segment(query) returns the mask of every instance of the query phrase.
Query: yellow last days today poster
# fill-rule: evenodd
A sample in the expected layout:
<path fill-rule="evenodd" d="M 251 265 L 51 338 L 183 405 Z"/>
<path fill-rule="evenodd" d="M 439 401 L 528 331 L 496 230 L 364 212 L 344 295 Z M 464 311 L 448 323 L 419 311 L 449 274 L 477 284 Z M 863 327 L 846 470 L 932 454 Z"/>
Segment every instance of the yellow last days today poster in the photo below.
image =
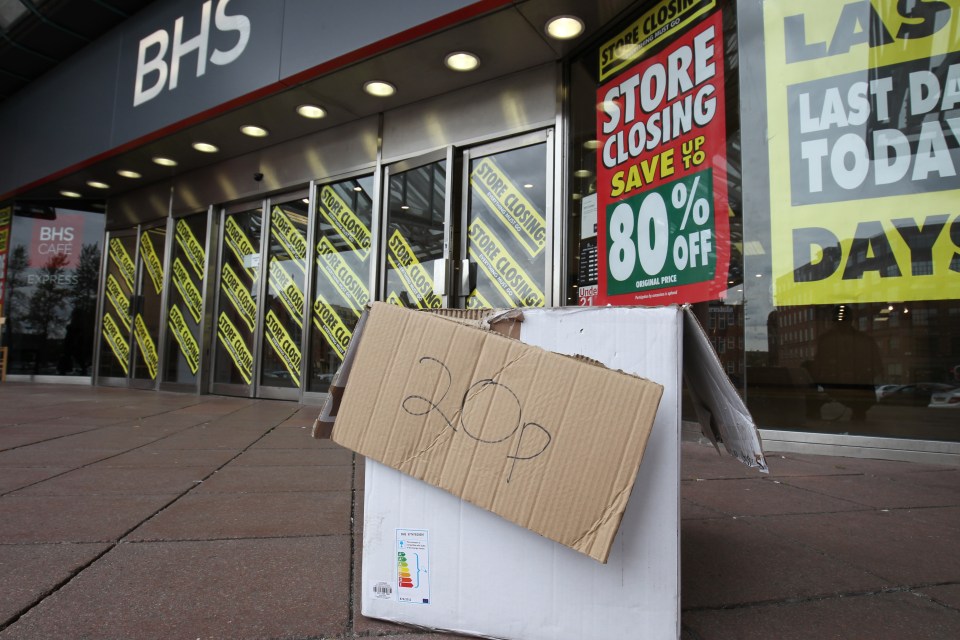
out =
<path fill-rule="evenodd" d="M 960 290 L 960 0 L 873 0 L 766 0 L 763 5 L 770 164 L 770 207 L 774 302 L 777 306 L 954 298 Z"/>

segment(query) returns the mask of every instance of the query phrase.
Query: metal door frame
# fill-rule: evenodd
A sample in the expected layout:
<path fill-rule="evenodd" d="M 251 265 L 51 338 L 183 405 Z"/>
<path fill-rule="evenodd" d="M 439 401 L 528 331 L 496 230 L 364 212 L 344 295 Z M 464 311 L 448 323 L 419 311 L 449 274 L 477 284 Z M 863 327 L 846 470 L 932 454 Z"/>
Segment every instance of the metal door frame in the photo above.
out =
<path fill-rule="evenodd" d="M 257 309 L 257 320 L 255 331 L 257 350 L 254 355 L 254 389 L 252 397 L 270 399 L 299 401 L 303 392 L 304 350 L 305 338 L 309 328 L 308 324 L 304 322 L 300 341 L 301 355 L 301 371 L 300 386 L 293 388 L 273 387 L 261 384 L 262 366 L 263 333 L 264 311 L 269 284 L 265 269 L 269 269 L 269 258 L 268 254 L 270 228 L 272 221 L 272 207 L 277 203 L 306 198 L 308 202 L 308 225 L 305 233 L 309 234 L 312 225 L 314 198 L 312 186 L 275 194 L 264 199 L 264 214 L 261 233 L 261 269 L 260 288 Z M 308 275 L 311 265 L 310 261 L 312 253 L 308 234 L 304 274 L 304 316 L 310 307 L 308 295 Z"/>
<path fill-rule="evenodd" d="M 546 182 L 544 186 L 546 198 L 544 216 L 546 223 L 546 243 L 544 249 L 544 307 L 554 306 L 554 270 L 553 266 L 555 217 L 554 212 L 554 129 L 549 127 L 463 148 L 460 154 L 462 161 L 460 180 L 461 195 L 459 223 L 461 234 L 457 249 L 460 257 L 457 270 L 460 276 L 455 284 L 457 307 L 463 309 L 469 290 L 468 280 L 470 272 L 467 248 L 468 237 L 464 230 L 468 227 L 469 210 L 470 166 L 472 160 L 513 150 L 544 143 L 546 144 L 544 157 Z"/>
<path fill-rule="evenodd" d="M 99 290 L 101 294 L 98 298 L 96 328 L 94 375 L 93 383 L 98 386 L 121 387 L 128 387 L 132 376 L 131 372 L 133 368 L 133 317 L 131 316 L 131 327 L 128 339 L 129 343 L 127 363 L 127 376 L 100 376 L 101 352 L 103 345 L 103 317 L 107 308 L 106 291 L 106 285 L 110 261 L 109 253 L 110 241 L 116 237 L 135 237 L 133 262 L 135 266 L 134 283 L 137 283 L 137 261 L 139 250 L 139 236 L 140 224 L 133 227 L 117 230 L 106 230 L 104 237 L 104 248 L 102 256 L 102 266 L 100 276 Z M 130 296 L 135 296 L 135 286 L 134 290 Z"/>
<path fill-rule="evenodd" d="M 129 388 L 148 390 L 158 390 L 162 376 L 160 368 L 161 363 L 160 354 L 163 353 L 166 336 L 166 324 L 164 320 L 168 291 L 169 270 L 168 265 L 171 238 L 170 231 L 170 219 L 168 215 L 164 220 L 141 224 L 137 226 L 136 255 L 134 261 L 136 268 L 135 281 L 137 285 L 134 295 L 137 299 L 141 298 L 144 285 L 145 271 L 140 250 L 141 235 L 152 229 L 163 227 L 165 232 L 163 254 L 161 261 L 162 273 L 162 289 L 160 293 L 160 307 L 159 328 L 156 346 L 158 354 L 158 369 L 156 377 L 152 380 L 135 378 L 137 356 L 139 349 L 134 336 L 135 325 L 131 329 Z M 135 322 L 137 311 L 135 306 L 132 322 Z"/>
<path fill-rule="evenodd" d="M 226 216 L 253 210 L 259 205 L 261 212 L 261 236 L 259 246 L 259 252 L 261 263 L 264 247 L 264 223 L 267 198 L 257 200 L 251 200 L 223 205 L 216 216 L 217 220 L 216 247 L 217 247 L 216 274 L 212 305 L 211 328 L 208 389 L 210 394 L 253 398 L 255 386 L 259 375 L 258 356 L 260 347 L 259 320 L 262 314 L 263 286 L 262 268 L 259 273 L 257 306 L 251 351 L 254 361 L 250 385 L 216 382 L 214 373 L 218 363 L 217 348 L 218 340 L 216 328 L 220 312 L 220 297 L 223 262 L 228 253 L 222 250 Z"/>
<path fill-rule="evenodd" d="M 453 273 L 452 242 L 452 229 L 455 191 L 453 187 L 454 179 L 457 174 L 455 146 L 449 145 L 443 148 L 413 157 L 382 165 L 380 188 L 379 211 L 374 210 L 374 219 L 378 221 L 376 233 L 377 267 L 376 276 L 377 284 L 375 300 L 386 300 L 386 251 L 390 190 L 389 186 L 391 176 L 444 160 L 446 164 L 444 199 L 443 250 L 440 264 L 434 263 L 434 293 L 440 296 L 444 307 L 450 306 L 450 301 L 455 295 L 451 289 Z"/>
<path fill-rule="evenodd" d="M 311 181 L 309 188 L 310 207 L 308 229 L 307 271 L 305 281 L 304 332 L 301 348 L 304 355 L 301 364 L 301 392 L 299 400 L 300 404 L 318 405 L 323 403 L 328 396 L 328 392 L 307 391 L 306 384 L 310 370 L 310 364 L 307 356 L 312 352 L 311 334 L 313 301 L 317 298 L 314 283 L 317 240 L 318 210 L 317 199 L 319 190 L 324 186 L 356 178 L 370 176 L 373 180 L 371 199 L 371 228 L 370 267 L 366 275 L 368 289 L 371 293 L 371 301 L 376 298 L 378 282 L 378 255 L 381 245 L 378 238 L 382 226 L 378 224 L 382 172 L 378 170 L 378 165 L 372 164 L 363 168 Z"/>
<path fill-rule="evenodd" d="M 210 362 L 209 341 L 211 282 L 217 279 L 209 277 L 212 265 L 216 263 L 217 249 L 211 246 L 211 240 L 216 230 L 214 212 L 215 208 L 211 206 L 204 211 L 196 211 L 170 216 L 168 231 L 169 248 L 166 261 L 173 263 L 173 245 L 175 241 L 176 223 L 181 219 L 205 215 L 206 228 L 204 248 L 205 253 L 204 276 L 201 283 L 201 317 L 196 338 L 201 350 L 195 383 L 181 383 L 165 380 L 165 373 L 158 376 L 159 380 L 158 389 L 162 391 L 204 393 L 209 387 L 204 381 L 209 375 Z M 172 284 L 172 266 L 165 271 L 164 293 Z M 165 299 L 164 321 L 169 314 L 170 297 Z M 170 345 L 165 341 L 163 348 L 164 356 Z M 166 331 L 166 341 L 170 340 L 170 332 Z M 167 322 L 163 322 L 166 329 Z"/>

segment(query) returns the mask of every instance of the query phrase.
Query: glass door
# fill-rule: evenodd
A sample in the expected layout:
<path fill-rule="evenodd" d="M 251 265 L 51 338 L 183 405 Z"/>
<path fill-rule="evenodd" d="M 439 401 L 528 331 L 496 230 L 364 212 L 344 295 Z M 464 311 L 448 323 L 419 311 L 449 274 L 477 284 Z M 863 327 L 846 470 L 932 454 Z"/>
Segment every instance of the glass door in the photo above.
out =
<path fill-rule="evenodd" d="M 468 260 L 459 294 L 467 308 L 511 307 L 543 307 L 547 301 L 552 227 L 551 218 L 553 186 L 551 180 L 552 132 L 545 131 L 469 149 L 464 152 L 463 175 L 462 251 Z"/>
<path fill-rule="evenodd" d="M 410 308 L 439 308 L 448 305 L 446 290 L 451 229 L 449 203 L 452 199 L 447 174 L 450 164 L 450 151 L 440 154 L 395 164 L 386 168 L 385 177 L 383 253 L 384 257 L 383 300 Z"/>
<path fill-rule="evenodd" d="M 224 210 L 220 227 L 220 265 L 215 324 L 216 334 L 211 390 L 216 394 L 251 396 L 253 391 L 255 342 L 261 268 L 261 237 L 263 217 L 262 205 L 234 210 Z"/>
<path fill-rule="evenodd" d="M 97 380 L 99 384 L 126 385 L 131 369 L 131 343 L 135 296 L 136 268 L 134 260 L 137 248 L 137 233 L 135 229 L 108 233 L 106 264 L 100 322 L 101 327 L 100 346 L 97 356 Z"/>
<path fill-rule="evenodd" d="M 364 307 L 370 299 L 369 283 L 371 269 L 374 178 L 371 174 L 319 185 L 316 190 L 313 284 L 308 372 L 308 381 L 303 390 L 313 393 L 327 392 L 330 384 L 344 357 L 355 327 Z"/>
<path fill-rule="evenodd" d="M 152 388 L 156 386 L 159 369 L 159 358 L 158 347 L 161 338 L 164 283 L 164 258 L 166 251 L 166 222 L 159 225 L 142 229 L 139 237 L 137 257 L 137 295 L 135 299 L 133 327 L 133 364 L 131 386 L 143 388 Z"/>
<path fill-rule="evenodd" d="M 158 346 L 161 342 L 161 311 L 163 307 L 165 274 L 164 267 L 167 234 L 165 221 L 152 226 L 110 233 L 101 317 L 101 337 L 98 358 L 98 383 L 147 388 L 156 388 L 160 364 Z"/>
<path fill-rule="evenodd" d="M 166 324 L 168 336 L 163 354 L 162 377 L 163 382 L 197 389 L 202 361 L 202 327 L 204 315 L 203 295 L 207 264 L 206 248 L 209 216 L 206 212 L 177 219 L 173 224 L 174 241 L 171 246 L 170 283 L 167 298 Z"/>
<path fill-rule="evenodd" d="M 308 245 L 307 240 L 309 197 L 304 193 L 271 202 L 269 208 L 268 235 L 266 239 L 265 258 L 266 289 L 260 325 L 261 330 L 258 397 L 268 397 L 282 399 L 298 399 L 301 385 L 301 374 L 305 289 Z"/>

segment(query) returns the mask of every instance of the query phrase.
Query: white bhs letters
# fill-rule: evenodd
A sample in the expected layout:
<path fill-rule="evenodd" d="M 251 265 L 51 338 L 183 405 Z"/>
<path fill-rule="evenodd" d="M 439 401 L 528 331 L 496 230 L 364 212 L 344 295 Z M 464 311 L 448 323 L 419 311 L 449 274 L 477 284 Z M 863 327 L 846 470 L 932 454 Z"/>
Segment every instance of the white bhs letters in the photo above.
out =
<path fill-rule="evenodd" d="M 170 90 L 177 88 L 181 57 L 196 50 L 197 55 L 196 78 L 205 75 L 208 56 L 212 0 L 207 0 L 202 4 L 199 29 L 199 34 L 184 41 L 184 16 L 178 17 L 174 24 L 172 37 L 166 29 L 160 29 L 140 40 L 133 103 L 135 107 L 157 97 L 167 84 Z M 221 32 L 236 31 L 238 39 L 233 47 L 225 51 L 215 48 L 209 56 L 211 64 L 222 66 L 231 63 L 242 54 L 250 39 L 250 19 L 243 15 L 227 15 L 227 6 L 231 0 L 218 0 L 214 16 L 214 27 Z M 148 80 L 153 82 L 150 86 L 145 86 Z M 168 64 L 167 59 L 168 49 L 170 54 Z"/>

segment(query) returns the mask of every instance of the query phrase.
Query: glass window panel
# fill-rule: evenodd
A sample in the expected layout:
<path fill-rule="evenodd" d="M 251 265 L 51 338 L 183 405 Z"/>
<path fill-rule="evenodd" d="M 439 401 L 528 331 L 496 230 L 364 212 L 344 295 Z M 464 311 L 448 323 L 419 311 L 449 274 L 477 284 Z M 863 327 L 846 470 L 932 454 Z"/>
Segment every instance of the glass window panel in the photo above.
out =
<path fill-rule="evenodd" d="M 262 208 L 258 207 L 247 211 L 224 215 L 223 234 L 223 245 L 220 252 L 221 258 L 220 286 L 218 294 L 218 316 L 215 321 L 217 332 L 215 358 L 214 382 L 228 384 L 251 385 L 253 376 L 253 346 L 261 263 L 259 250 L 262 230 Z"/>
<path fill-rule="evenodd" d="M 203 296 L 206 260 L 207 214 L 198 214 L 176 220 L 174 227 L 174 236 L 170 272 L 170 289 L 168 293 L 168 309 L 166 318 L 168 334 L 166 347 L 164 377 L 165 381 L 187 384 L 195 383 L 199 372 L 201 338 L 200 334 L 203 306 Z"/>
<path fill-rule="evenodd" d="M 954 54 L 933 39 L 919 55 L 885 63 L 882 49 L 853 49 L 829 63 L 809 65 L 808 72 L 783 83 L 781 61 L 764 54 L 764 40 L 783 36 L 776 20 L 761 29 L 742 29 L 734 53 L 752 82 L 743 102 L 744 118 L 751 125 L 743 130 L 744 154 L 750 164 L 745 232 L 747 317 L 745 330 L 748 406 L 761 426 L 782 430 L 950 441 L 960 441 L 956 407 L 960 406 L 960 336 L 958 288 L 943 285 L 957 271 L 949 225 L 957 226 L 953 212 L 939 228 L 934 218 L 955 210 L 954 173 L 903 174 L 904 180 L 872 180 L 881 167 L 880 153 L 855 153 L 845 161 L 869 168 L 861 185 L 839 187 L 827 161 L 816 193 L 809 189 L 809 164 L 798 156 L 797 148 L 814 140 L 875 140 L 880 132 L 911 142 L 899 147 L 898 166 L 911 167 L 928 159 L 927 152 L 915 142 L 929 134 L 937 138 L 946 113 L 939 104 L 911 113 L 908 79 L 919 76 L 944 79 L 951 72 Z M 814 113 L 822 114 L 825 97 L 858 83 L 880 86 L 884 80 L 892 87 L 889 100 L 872 100 L 867 117 L 831 126 L 829 136 L 813 131 L 797 132 L 796 95 L 809 99 Z M 809 11 L 798 17 L 811 29 L 833 28 L 835 15 Z M 764 6 L 738 2 L 740 23 L 762 24 Z M 821 248 L 807 247 L 800 230 L 829 234 L 832 239 Z M 925 232 L 934 244 L 911 252 L 896 230 L 915 239 Z M 956 157 L 955 145 L 940 158 Z M 790 336 L 787 326 L 801 330 Z"/>
<path fill-rule="evenodd" d="M 440 161 L 403 172 L 390 175 L 388 190 L 389 194 L 386 229 L 386 301 L 411 308 L 438 308 L 442 306 L 442 298 L 434 293 L 433 265 L 428 263 L 443 258 L 446 180 L 446 161 Z"/>
<path fill-rule="evenodd" d="M 135 350 L 134 365 L 134 377 L 143 380 L 156 380 L 159 368 L 159 332 L 162 315 L 161 299 L 164 282 L 163 263 L 166 234 L 165 227 L 157 227 L 141 232 L 138 257 L 140 268 L 139 295 L 136 300 L 133 329 Z"/>
<path fill-rule="evenodd" d="M 364 306 L 370 298 L 368 285 L 371 257 L 371 241 L 373 176 L 364 176 L 321 186 L 317 189 L 316 242 L 316 259 L 314 267 L 314 292 L 312 298 L 309 375 L 308 392 L 326 392 L 334 374 L 342 361 L 354 329 Z"/>
<path fill-rule="evenodd" d="M 547 191 L 546 187 L 547 145 L 542 143 L 492 155 L 471 159 L 467 219 L 467 253 L 477 282 L 467 297 L 467 306 L 471 308 L 545 306 L 545 262 L 547 235 L 546 213 Z"/>
<path fill-rule="evenodd" d="M 6 317 L 2 345 L 8 348 L 8 374 L 90 376 L 94 352 L 96 304 L 105 218 L 101 213 L 46 207 L 18 207 L 12 219 L 6 255 L 0 254 L 0 275 L 3 271 L 3 257 L 6 262 L 5 299 L 1 315 Z"/>
<path fill-rule="evenodd" d="M 107 270 L 103 308 L 101 346 L 99 365 L 99 376 L 104 377 L 125 377 L 129 376 L 130 342 L 132 336 L 133 314 L 135 303 L 134 289 L 136 268 L 133 258 L 136 254 L 136 235 L 119 235 L 110 237 L 108 248 Z"/>
<path fill-rule="evenodd" d="M 267 278 L 267 294 L 264 307 L 262 348 L 261 385 L 285 388 L 300 388 L 304 303 L 304 291 L 307 245 L 308 204 L 305 197 L 271 205 L 265 271 Z"/>

